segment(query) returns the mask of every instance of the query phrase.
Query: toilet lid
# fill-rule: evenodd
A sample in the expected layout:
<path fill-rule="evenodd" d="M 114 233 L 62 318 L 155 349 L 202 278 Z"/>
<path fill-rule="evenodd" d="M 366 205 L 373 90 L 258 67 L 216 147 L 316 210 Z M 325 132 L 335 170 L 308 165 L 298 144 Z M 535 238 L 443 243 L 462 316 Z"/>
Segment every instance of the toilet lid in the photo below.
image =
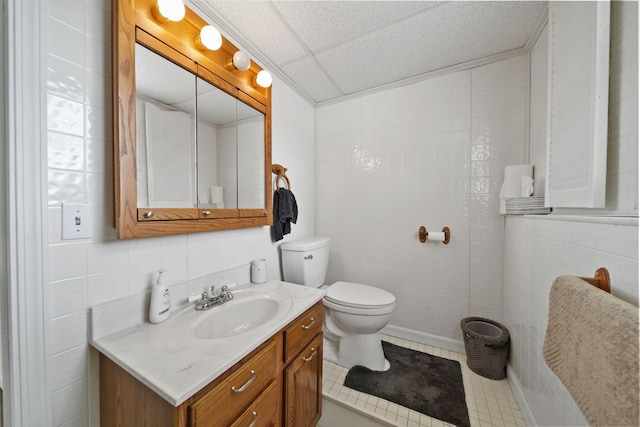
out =
<path fill-rule="evenodd" d="M 395 303 L 395 296 L 385 290 L 366 285 L 348 282 L 339 281 L 329 287 L 325 296 L 326 299 L 337 304 L 360 308 L 366 308 L 383 307 L 391 305 Z"/>

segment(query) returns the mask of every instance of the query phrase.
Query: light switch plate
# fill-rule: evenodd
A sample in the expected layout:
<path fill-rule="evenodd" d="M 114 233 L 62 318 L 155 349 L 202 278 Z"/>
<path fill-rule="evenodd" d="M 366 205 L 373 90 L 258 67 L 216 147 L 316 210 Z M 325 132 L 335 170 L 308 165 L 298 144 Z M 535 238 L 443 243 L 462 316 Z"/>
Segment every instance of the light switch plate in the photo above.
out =
<path fill-rule="evenodd" d="M 92 229 L 92 219 L 89 204 L 70 204 L 64 203 L 62 206 L 62 240 L 77 239 L 90 238 Z"/>

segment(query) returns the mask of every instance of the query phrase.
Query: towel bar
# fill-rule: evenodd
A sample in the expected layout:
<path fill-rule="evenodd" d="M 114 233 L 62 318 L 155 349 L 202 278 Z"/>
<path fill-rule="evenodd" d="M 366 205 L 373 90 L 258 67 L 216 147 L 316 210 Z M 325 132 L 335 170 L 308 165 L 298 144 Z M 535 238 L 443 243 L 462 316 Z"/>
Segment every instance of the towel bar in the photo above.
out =
<path fill-rule="evenodd" d="M 596 269 L 594 277 L 579 277 L 583 280 L 598 288 L 603 290 L 611 294 L 610 282 L 610 278 L 609 273 L 607 269 L 603 267 Z"/>

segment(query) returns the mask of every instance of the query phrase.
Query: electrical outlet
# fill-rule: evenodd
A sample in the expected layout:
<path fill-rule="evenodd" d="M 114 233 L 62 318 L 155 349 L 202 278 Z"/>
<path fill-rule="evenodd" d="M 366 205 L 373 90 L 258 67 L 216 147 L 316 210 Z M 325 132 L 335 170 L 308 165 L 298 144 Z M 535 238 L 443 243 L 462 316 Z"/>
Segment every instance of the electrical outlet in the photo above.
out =
<path fill-rule="evenodd" d="M 62 204 L 62 240 L 91 238 L 92 222 L 92 218 L 90 212 L 90 208 L 88 204 Z"/>

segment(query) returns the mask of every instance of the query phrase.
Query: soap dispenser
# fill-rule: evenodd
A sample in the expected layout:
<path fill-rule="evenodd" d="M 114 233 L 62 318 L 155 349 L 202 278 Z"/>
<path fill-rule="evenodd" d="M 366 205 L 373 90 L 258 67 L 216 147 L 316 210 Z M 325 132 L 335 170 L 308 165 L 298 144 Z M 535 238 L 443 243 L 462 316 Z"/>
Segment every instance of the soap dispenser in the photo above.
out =
<path fill-rule="evenodd" d="M 152 288 L 149 318 L 151 323 L 159 323 L 164 321 L 169 318 L 171 305 L 168 285 L 166 284 L 163 276 L 164 270 L 158 270 L 158 275 L 156 283 Z"/>

